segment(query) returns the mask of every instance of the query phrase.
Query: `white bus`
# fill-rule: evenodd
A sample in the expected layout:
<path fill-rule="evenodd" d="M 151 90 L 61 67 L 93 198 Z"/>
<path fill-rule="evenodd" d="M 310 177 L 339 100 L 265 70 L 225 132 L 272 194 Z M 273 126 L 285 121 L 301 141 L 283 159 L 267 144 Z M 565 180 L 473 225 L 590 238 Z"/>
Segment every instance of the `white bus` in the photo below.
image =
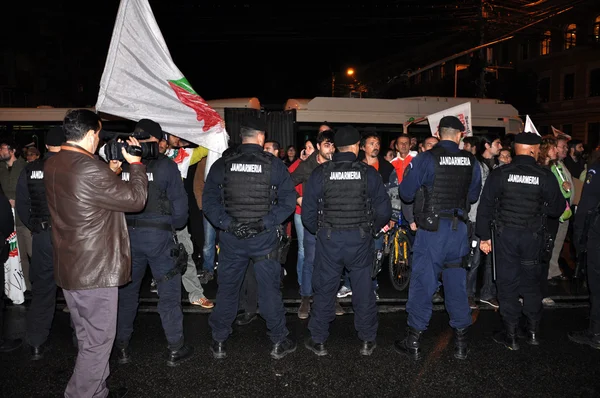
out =
<path fill-rule="evenodd" d="M 523 128 L 523 123 L 516 108 L 499 100 L 491 99 L 435 97 L 419 97 L 392 99 L 318 97 L 312 99 L 289 99 L 283 108 L 287 111 L 295 111 L 295 121 L 299 138 L 303 139 L 305 135 L 315 133 L 320 125 L 324 123 L 334 126 L 346 124 L 351 124 L 360 129 L 373 126 L 385 142 L 403 132 L 418 136 L 422 138 L 431 134 L 425 118 L 426 116 L 469 101 L 471 105 L 473 130 L 475 135 L 490 133 L 495 133 L 501 136 L 519 133 Z"/>
<path fill-rule="evenodd" d="M 11 138 L 21 145 L 25 145 L 35 142 L 35 146 L 41 149 L 45 141 L 45 135 L 50 128 L 61 124 L 67 111 L 73 109 L 88 109 L 95 112 L 95 108 L 76 107 L 70 108 L 56 108 L 48 106 L 42 106 L 34 108 L 0 108 L 0 136 Z M 225 119 L 226 115 L 226 109 L 254 112 L 260 112 L 261 104 L 257 98 L 240 98 L 211 100 L 206 102 Z M 103 128 L 110 131 L 126 132 L 133 131 L 136 122 L 100 112 L 103 122 Z"/>

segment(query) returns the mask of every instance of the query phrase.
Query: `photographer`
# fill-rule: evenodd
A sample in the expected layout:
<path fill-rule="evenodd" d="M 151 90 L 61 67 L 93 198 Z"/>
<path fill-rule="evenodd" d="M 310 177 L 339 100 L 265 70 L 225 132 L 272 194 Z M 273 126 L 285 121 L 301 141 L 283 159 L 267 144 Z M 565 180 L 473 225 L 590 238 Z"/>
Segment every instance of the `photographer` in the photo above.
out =
<path fill-rule="evenodd" d="M 109 374 L 109 358 L 115 336 L 118 302 L 118 287 L 131 280 L 131 256 L 124 212 L 142 211 L 148 194 L 146 168 L 141 162 L 139 142 L 134 138 L 128 140 L 130 154 L 122 148 L 122 156 L 130 165 L 130 182 L 125 184 L 105 163 L 94 159 L 102 123 L 97 113 L 83 109 L 75 109 L 66 114 L 63 125 L 66 140 L 59 153 L 46 160 L 44 168 L 44 182 L 50 214 L 55 277 L 57 285 L 62 288 L 77 335 L 79 349 L 74 371 L 65 391 L 65 397 L 107 396 L 106 380 Z M 127 391 L 117 390 L 112 396 L 123 396 Z"/>
<path fill-rule="evenodd" d="M 192 355 L 192 347 L 184 344 L 183 325 L 183 316 L 181 306 L 181 265 L 177 261 L 179 256 L 174 239 L 174 231 L 185 226 L 188 218 L 188 201 L 177 165 L 164 155 L 158 153 L 158 144 L 164 134 L 159 124 L 149 119 L 141 119 L 136 126 L 133 134 L 139 137 L 150 136 L 139 141 L 145 149 L 142 159 L 148 178 L 148 196 L 145 208 L 139 212 L 126 214 L 132 257 L 132 282 L 120 288 L 119 295 L 117 332 L 115 344 L 119 364 L 125 364 L 131 361 L 129 346 L 139 302 L 140 287 L 148 265 L 156 282 L 159 295 L 158 310 L 168 344 L 167 366 L 175 366 Z M 121 175 L 124 182 L 130 179 L 130 165 L 124 164 Z M 109 147 L 115 145 L 113 141 L 107 144 L 107 158 L 112 160 L 116 151 Z"/>

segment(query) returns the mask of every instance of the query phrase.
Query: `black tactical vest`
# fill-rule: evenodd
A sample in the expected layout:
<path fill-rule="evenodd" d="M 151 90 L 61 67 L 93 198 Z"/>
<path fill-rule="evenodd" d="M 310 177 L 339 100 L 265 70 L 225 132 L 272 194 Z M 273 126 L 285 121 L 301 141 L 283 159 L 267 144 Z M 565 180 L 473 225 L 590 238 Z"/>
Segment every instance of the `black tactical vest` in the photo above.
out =
<path fill-rule="evenodd" d="M 166 190 L 161 188 L 160 182 L 164 182 L 165 175 L 164 171 L 161 167 L 162 162 L 171 161 L 165 155 L 160 154 L 157 159 L 143 160 L 146 166 L 146 171 L 148 179 L 148 195 L 146 205 L 142 211 L 135 213 L 126 213 L 126 218 L 140 218 L 139 215 L 171 215 L 171 205 Z M 122 166 L 122 171 L 121 176 L 123 181 L 129 181 L 130 164 L 124 162 Z"/>
<path fill-rule="evenodd" d="M 271 168 L 274 157 L 270 154 L 262 151 L 254 152 L 235 152 L 224 158 L 224 182 L 222 188 L 223 201 L 225 209 L 228 215 L 239 222 L 244 223 L 256 222 L 269 213 L 271 204 L 276 204 L 271 197 L 275 189 L 271 183 Z"/>
<path fill-rule="evenodd" d="M 546 174 L 540 166 L 532 164 L 512 164 L 501 166 L 502 180 L 502 195 L 497 199 L 496 214 L 496 222 L 499 227 L 505 226 L 515 228 L 528 229 L 533 231 L 537 231 L 542 227 L 544 206 L 542 192 L 542 186 Z"/>
<path fill-rule="evenodd" d="M 433 156 L 435 164 L 435 173 L 434 182 L 431 188 L 422 187 L 416 196 L 414 210 L 415 219 L 418 226 L 427 229 L 425 225 L 432 224 L 430 220 L 437 219 L 441 216 L 450 216 L 452 210 L 461 210 L 465 221 L 468 215 L 469 207 L 468 195 L 473 173 L 473 167 L 477 166 L 475 157 L 467 151 L 462 151 L 451 153 L 441 146 L 437 146 L 429 151 Z"/>
<path fill-rule="evenodd" d="M 372 211 L 367 193 L 367 171 L 369 166 L 359 161 L 345 161 L 339 162 L 329 161 L 322 166 L 323 196 L 320 200 L 319 217 L 318 224 L 320 228 L 327 228 L 335 230 L 359 228 L 371 233 L 372 221 Z"/>
<path fill-rule="evenodd" d="M 44 177 L 44 166 L 46 158 L 42 159 L 38 159 L 26 166 L 27 184 L 31 202 L 30 211 L 30 222 L 34 227 L 39 226 L 40 223 L 51 220 L 47 202 L 43 177 Z"/>

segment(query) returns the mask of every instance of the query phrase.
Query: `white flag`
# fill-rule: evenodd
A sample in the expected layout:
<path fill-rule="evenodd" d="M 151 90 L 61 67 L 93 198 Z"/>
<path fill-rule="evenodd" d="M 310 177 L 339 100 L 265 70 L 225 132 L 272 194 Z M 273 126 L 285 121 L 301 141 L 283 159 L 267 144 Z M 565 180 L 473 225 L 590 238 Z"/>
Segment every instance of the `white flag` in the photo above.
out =
<path fill-rule="evenodd" d="M 534 133 L 540 136 L 540 135 L 537 130 L 530 118 L 529 115 L 526 115 L 526 120 L 524 130 L 525 133 Z"/>
<path fill-rule="evenodd" d="M 101 81 L 96 110 L 128 119 L 138 121 L 143 118 L 148 118 L 160 123 L 162 130 L 209 149 L 206 172 L 227 147 L 228 137 L 223 119 L 205 100 L 196 93 L 184 76 L 175 65 L 147 0 L 121 0 L 114 28 L 107 59 Z"/>
<path fill-rule="evenodd" d="M 446 109 L 428 116 L 427 117 L 431 132 L 433 136 L 439 136 L 438 128 L 440 120 L 445 116 L 455 116 L 462 122 L 465 127 L 466 136 L 473 136 L 472 128 L 471 105 L 470 101 L 462 104 Z"/>

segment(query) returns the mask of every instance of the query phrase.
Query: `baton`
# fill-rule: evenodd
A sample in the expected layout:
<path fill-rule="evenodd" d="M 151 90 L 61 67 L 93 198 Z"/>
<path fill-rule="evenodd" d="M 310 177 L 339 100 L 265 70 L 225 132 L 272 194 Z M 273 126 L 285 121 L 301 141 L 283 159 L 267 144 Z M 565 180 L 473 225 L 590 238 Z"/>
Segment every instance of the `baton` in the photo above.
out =
<path fill-rule="evenodd" d="M 492 258 L 492 274 L 493 280 L 495 283 L 497 277 L 496 272 L 496 260 L 495 239 L 495 229 L 492 225 L 491 230 L 491 238 Z"/>

